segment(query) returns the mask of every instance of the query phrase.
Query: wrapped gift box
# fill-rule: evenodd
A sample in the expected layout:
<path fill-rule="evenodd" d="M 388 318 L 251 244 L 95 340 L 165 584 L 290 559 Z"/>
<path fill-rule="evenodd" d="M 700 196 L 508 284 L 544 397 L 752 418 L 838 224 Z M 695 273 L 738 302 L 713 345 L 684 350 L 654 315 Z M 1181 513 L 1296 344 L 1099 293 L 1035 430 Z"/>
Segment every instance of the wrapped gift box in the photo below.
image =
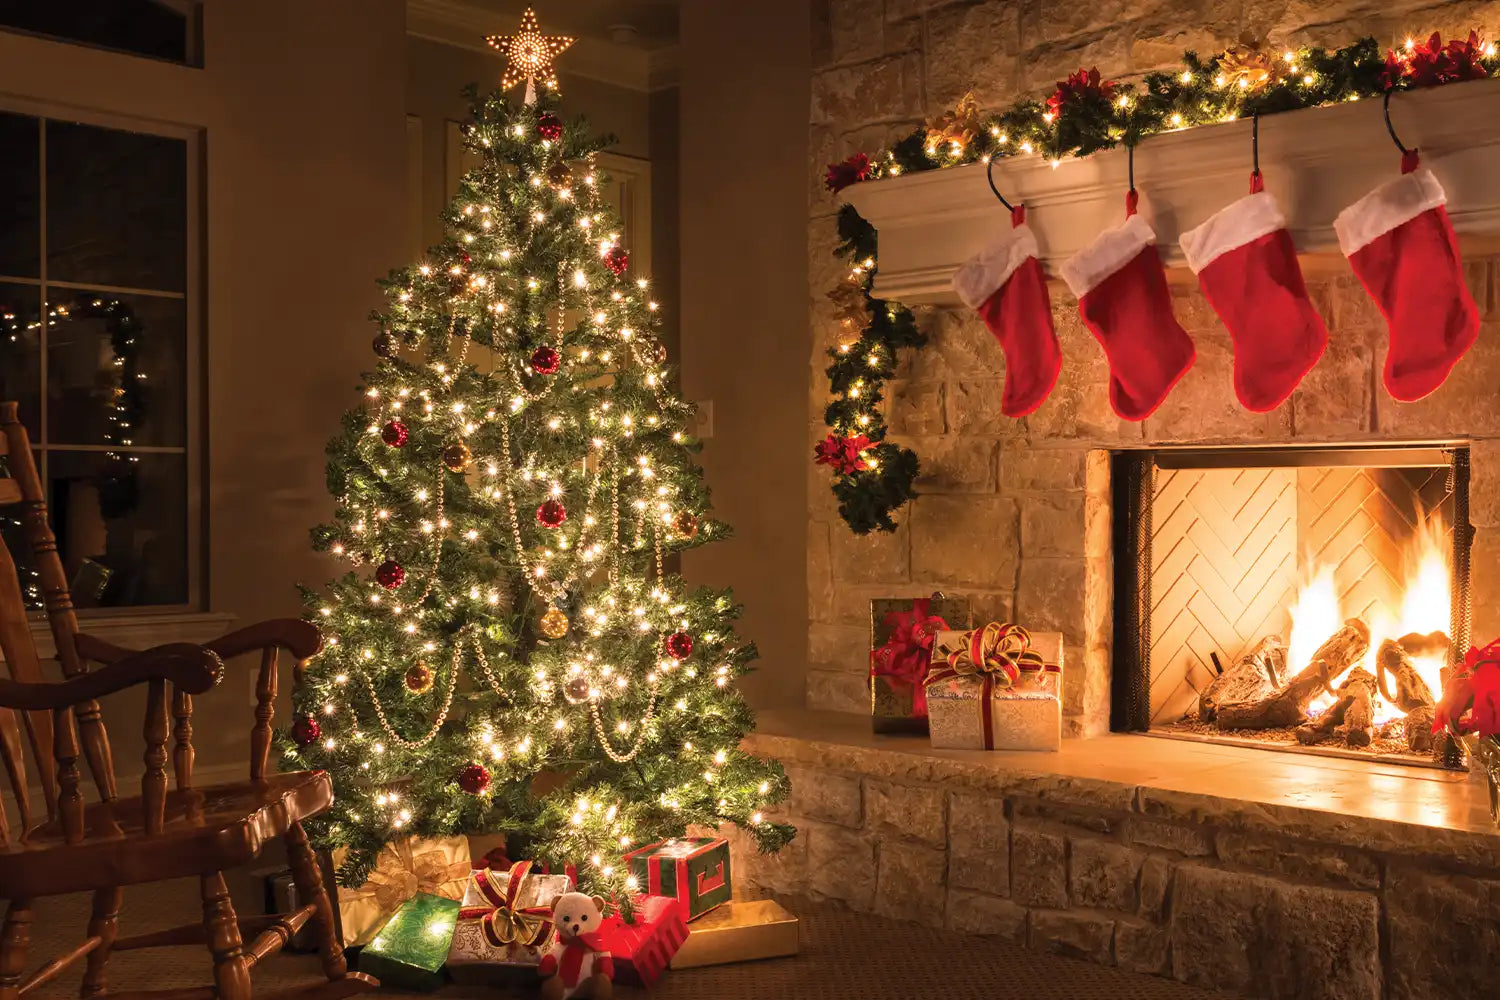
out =
<path fill-rule="evenodd" d="M 426 991 L 436 989 L 443 984 L 443 966 L 447 960 L 460 908 L 456 900 L 429 894 L 420 894 L 402 904 L 359 955 L 359 971 L 374 976 L 386 987 L 401 987 Z"/>
<path fill-rule="evenodd" d="M 662 896 L 644 895 L 635 898 L 629 923 L 618 914 L 607 917 L 601 925 L 599 934 L 614 963 L 614 978 L 616 982 L 648 988 L 659 979 L 689 934 L 678 900 Z"/>
<path fill-rule="evenodd" d="M 736 900 L 691 925 L 688 937 L 671 961 L 670 968 L 677 969 L 716 965 L 794 955 L 799 951 L 799 926 L 797 918 L 772 899 L 758 900 Z"/>
<path fill-rule="evenodd" d="M 403 903 L 419 894 L 428 894 L 456 900 L 463 896 L 470 872 L 470 857 L 467 837 L 403 838 L 386 845 L 378 854 L 374 867 L 364 884 L 357 888 L 339 887 L 337 894 L 338 920 L 344 946 L 353 947 L 366 945 L 392 917 Z M 340 850 L 332 858 L 335 871 L 345 853 Z"/>
<path fill-rule="evenodd" d="M 503 985 L 530 977 L 550 947 L 554 936 L 550 910 L 556 898 L 574 888 L 570 876 L 537 873 L 530 863 L 522 860 L 503 872 L 481 867 L 472 872 L 462 903 L 448 956 L 449 971 L 456 982 L 472 985 Z"/>
<path fill-rule="evenodd" d="M 926 684 L 931 741 L 934 748 L 1002 750 L 1058 750 L 1061 740 L 1061 690 L 1063 646 L 1061 633 L 1032 633 L 997 623 L 986 628 L 1001 630 L 1001 636 L 980 637 L 982 629 L 941 631 L 934 641 L 933 670 Z M 995 640 L 987 651 L 974 646 L 976 640 Z M 985 666 L 975 666 L 973 652 L 979 651 Z"/>
<path fill-rule="evenodd" d="M 872 727 L 876 733 L 927 733 L 925 697 L 922 683 L 930 663 L 932 641 L 938 630 L 966 628 L 971 620 L 970 599 L 936 594 L 926 598 L 884 598 L 871 600 L 871 634 L 870 677 Z"/>
<path fill-rule="evenodd" d="M 647 895 L 671 897 L 678 902 L 684 922 L 693 921 L 732 898 L 731 863 L 727 840 L 715 837 L 685 837 L 657 842 L 625 855 L 625 861 Z"/>

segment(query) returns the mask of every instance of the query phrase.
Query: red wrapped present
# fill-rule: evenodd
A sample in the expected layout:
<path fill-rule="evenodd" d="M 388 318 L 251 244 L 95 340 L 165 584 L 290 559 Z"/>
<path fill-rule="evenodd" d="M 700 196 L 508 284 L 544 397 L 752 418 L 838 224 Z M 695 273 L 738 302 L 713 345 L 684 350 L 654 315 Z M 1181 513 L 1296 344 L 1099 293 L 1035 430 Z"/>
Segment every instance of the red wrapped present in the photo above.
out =
<path fill-rule="evenodd" d="M 642 895 L 636 898 L 631 923 L 627 923 L 617 914 L 606 917 L 598 933 L 614 964 L 614 978 L 616 982 L 644 987 L 651 987 L 661 976 L 689 933 L 676 899 L 659 896 Z"/>

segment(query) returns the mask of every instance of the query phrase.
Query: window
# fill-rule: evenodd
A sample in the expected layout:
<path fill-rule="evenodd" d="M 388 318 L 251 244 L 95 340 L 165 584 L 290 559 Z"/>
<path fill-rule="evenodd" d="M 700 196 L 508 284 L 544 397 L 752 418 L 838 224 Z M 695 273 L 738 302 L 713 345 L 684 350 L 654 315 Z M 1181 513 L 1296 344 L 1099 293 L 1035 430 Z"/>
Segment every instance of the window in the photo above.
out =
<path fill-rule="evenodd" d="M 193 379 L 198 303 L 191 279 L 196 241 L 190 221 L 196 137 L 153 134 L 0 111 L 0 256 L 0 397 L 17 401 L 37 454 L 54 530 L 78 607 L 184 606 L 194 603 L 197 590 L 197 534 L 193 526 L 196 433 L 188 414 L 196 410 Z M 17 522 L 0 525 L 28 581 Z"/>
<path fill-rule="evenodd" d="M 199 4 L 190 0 L 0 0 L 0 28 L 22 31 L 194 66 L 199 66 Z"/>

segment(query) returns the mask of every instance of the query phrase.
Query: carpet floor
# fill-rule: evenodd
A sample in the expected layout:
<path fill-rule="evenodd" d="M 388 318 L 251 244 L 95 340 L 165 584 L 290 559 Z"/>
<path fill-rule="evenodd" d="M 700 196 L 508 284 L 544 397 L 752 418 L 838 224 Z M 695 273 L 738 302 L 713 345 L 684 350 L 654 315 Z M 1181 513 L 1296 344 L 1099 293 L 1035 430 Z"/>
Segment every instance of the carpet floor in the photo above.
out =
<path fill-rule="evenodd" d="M 615 994 L 623 1000 L 649 996 L 661 1000 L 805 1000 L 1072 1000 L 1224 1000 L 1225 995 L 983 938 L 968 937 L 848 911 L 828 904 L 788 898 L 782 902 L 801 919 L 801 954 L 792 958 L 668 972 L 650 993 L 620 986 Z M 197 986 L 211 982 L 209 960 L 204 948 L 186 947 L 119 953 L 110 963 L 111 991 Z M 201 912 L 195 879 L 127 889 L 121 923 L 123 934 L 159 929 L 195 920 Z M 81 937 L 88 913 L 87 897 L 61 897 L 38 902 L 29 970 Z M 315 956 L 282 954 L 255 970 L 256 995 L 309 982 L 319 975 Z M 38 1000 L 76 996 L 81 965 L 27 996 Z M 247 879 L 232 887 L 241 915 L 260 912 L 258 886 Z M 504 990 L 449 984 L 435 996 L 441 998 L 512 996 Z M 375 996 L 401 996 L 398 992 L 383 990 Z M 532 990 L 518 990 L 515 996 L 535 996 Z"/>

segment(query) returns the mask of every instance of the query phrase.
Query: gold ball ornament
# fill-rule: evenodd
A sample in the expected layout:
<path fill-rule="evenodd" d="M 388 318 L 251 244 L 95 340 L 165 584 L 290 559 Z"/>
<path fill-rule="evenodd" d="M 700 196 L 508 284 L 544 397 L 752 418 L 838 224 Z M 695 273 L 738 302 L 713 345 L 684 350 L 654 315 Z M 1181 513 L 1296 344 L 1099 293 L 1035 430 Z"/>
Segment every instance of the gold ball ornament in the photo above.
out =
<path fill-rule="evenodd" d="M 431 690 L 434 684 L 434 673 L 425 663 L 418 662 L 407 669 L 404 676 L 404 682 L 408 691 L 414 694 L 424 694 Z"/>
<path fill-rule="evenodd" d="M 571 186 L 573 179 L 573 174 L 569 165 L 565 162 L 560 160 L 552 165 L 547 172 L 547 180 L 554 189 L 563 189 Z"/>
<path fill-rule="evenodd" d="M 447 469 L 456 473 L 465 471 L 472 462 L 472 453 L 469 447 L 463 442 L 456 442 L 447 446 L 443 449 L 442 456 L 443 463 Z"/>
<path fill-rule="evenodd" d="M 566 635 L 570 625 L 570 620 L 564 612 L 554 606 L 541 616 L 539 623 L 540 630 L 544 636 L 553 639 L 559 639 Z"/>
<path fill-rule="evenodd" d="M 564 694 L 569 703 L 576 704 L 584 702 L 589 698 L 590 690 L 590 684 L 586 677 L 579 675 L 568 680 L 564 688 Z"/>
<path fill-rule="evenodd" d="M 687 539 L 693 539 L 699 531 L 699 520 L 692 512 L 684 510 L 677 513 L 672 522 L 673 530 L 679 535 Z"/>

